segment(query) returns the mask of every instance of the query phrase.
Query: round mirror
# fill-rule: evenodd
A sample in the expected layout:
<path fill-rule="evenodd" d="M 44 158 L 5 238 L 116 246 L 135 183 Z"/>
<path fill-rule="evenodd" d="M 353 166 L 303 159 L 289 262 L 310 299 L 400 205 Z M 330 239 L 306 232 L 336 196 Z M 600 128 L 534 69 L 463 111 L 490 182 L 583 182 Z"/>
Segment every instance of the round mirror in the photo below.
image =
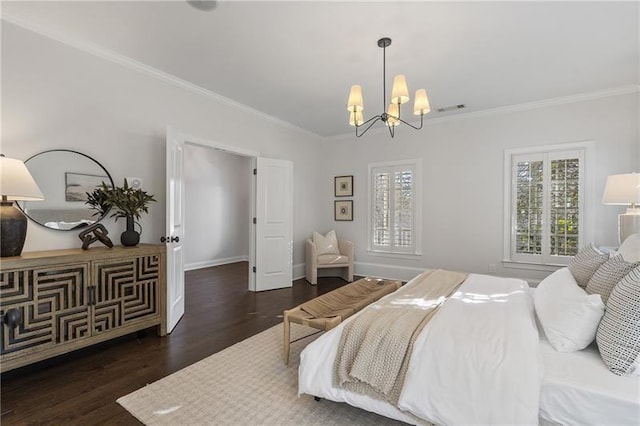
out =
<path fill-rule="evenodd" d="M 101 220 L 105 216 L 94 216 L 95 211 L 86 204 L 87 195 L 104 182 L 112 188 L 114 184 L 109 172 L 98 162 L 89 156 L 75 151 L 62 149 L 43 151 L 26 160 L 25 164 L 44 195 L 44 201 L 24 201 L 19 203 L 20 208 L 33 221 L 47 228 L 59 230 L 79 230 Z"/>

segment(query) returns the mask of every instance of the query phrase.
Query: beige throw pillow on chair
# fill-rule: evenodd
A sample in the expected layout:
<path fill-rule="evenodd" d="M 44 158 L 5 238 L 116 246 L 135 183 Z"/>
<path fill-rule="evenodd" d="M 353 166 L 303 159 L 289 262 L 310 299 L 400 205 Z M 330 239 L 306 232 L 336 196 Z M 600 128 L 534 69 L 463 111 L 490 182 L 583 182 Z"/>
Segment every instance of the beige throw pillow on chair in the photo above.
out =
<path fill-rule="evenodd" d="M 313 242 L 316 247 L 316 255 L 331 254 L 340 254 L 339 250 L 337 237 L 335 231 L 336 230 L 331 230 L 324 236 L 315 231 L 313 234 Z"/>

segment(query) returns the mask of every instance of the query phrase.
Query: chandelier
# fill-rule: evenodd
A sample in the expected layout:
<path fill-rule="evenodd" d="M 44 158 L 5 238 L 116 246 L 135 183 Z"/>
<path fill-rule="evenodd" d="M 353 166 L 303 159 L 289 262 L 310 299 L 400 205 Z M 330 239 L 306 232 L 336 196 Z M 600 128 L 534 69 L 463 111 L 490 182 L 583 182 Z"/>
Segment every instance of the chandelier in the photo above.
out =
<path fill-rule="evenodd" d="M 430 112 L 430 107 L 428 97 L 425 89 L 416 90 L 414 102 L 414 115 L 420 115 L 420 126 L 415 126 L 401 118 L 401 110 L 400 106 L 410 100 L 406 80 L 404 75 L 396 75 L 394 78 L 391 96 L 391 102 L 387 108 L 386 88 L 386 49 L 391 43 L 391 39 L 386 37 L 378 40 L 377 45 L 383 49 L 383 112 L 364 121 L 363 114 L 363 99 L 361 85 L 353 85 L 350 90 L 347 107 L 350 115 L 349 124 L 355 127 L 356 133 L 356 137 L 360 137 L 366 133 L 376 122 L 381 121 L 388 126 L 391 137 L 394 137 L 395 127 L 403 123 L 414 129 L 418 130 L 423 127 L 423 116 Z M 364 128 L 363 132 L 359 132 L 360 128 Z"/>

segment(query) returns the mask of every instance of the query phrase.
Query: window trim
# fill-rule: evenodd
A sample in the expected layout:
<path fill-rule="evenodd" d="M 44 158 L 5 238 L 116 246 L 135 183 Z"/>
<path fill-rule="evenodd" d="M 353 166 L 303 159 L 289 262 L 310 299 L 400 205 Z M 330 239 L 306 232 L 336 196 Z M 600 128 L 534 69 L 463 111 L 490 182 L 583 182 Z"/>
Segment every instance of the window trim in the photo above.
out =
<path fill-rule="evenodd" d="M 368 164 L 367 219 L 367 250 L 368 254 L 381 256 L 388 255 L 392 257 L 413 259 L 417 256 L 422 256 L 422 230 L 421 226 L 422 222 L 422 191 L 418 189 L 422 183 L 422 159 L 408 159 L 403 160 L 380 162 L 372 163 Z M 373 186 L 373 170 L 377 168 L 386 168 L 406 166 L 412 166 L 414 170 L 414 185 L 412 189 L 413 206 L 413 222 L 412 226 L 415 244 L 412 251 L 398 251 L 391 249 L 385 250 L 373 246 L 373 211 L 374 207 Z"/>
<path fill-rule="evenodd" d="M 551 159 L 560 152 L 580 151 L 582 156 L 582 174 L 581 179 L 580 210 L 579 214 L 580 222 L 583 226 L 578 237 L 578 248 L 584 246 L 586 242 L 592 241 L 594 233 L 594 216 L 593 209 L 589 208 L 591 203 L 590 194 L 594 194 L 593 189 L 593 164 L 594 141 L 585 141 L 548 145 L 534 146 L 523 148 L 504 149 L 503 208 L 503 265 L 514 267 L 518 264 L 528 265 L 526 269 L 535 269 L 546 270 L 550 267 L 555 267 L 565 265 L 570 261 L 571 256 L 557 256 L 551 257 L 548 253 L 549 247 L 543 247 L 543 252 L 537 260 L 534 255 L 512 255 L 513 233 L 515 229 L 515 222 L 512 205 L 513 199 L 513 189 L 516 185 L 515 177 L 512 173 L 513 158 L 523 155 L 537 155 L 546 156 Z M 548 209 L 545 204 L 544 219 L 548 225 Z M 543 230 L 543 235 L 549 231 Z M 548 191 L 548 186 L 544 191 Z"/>

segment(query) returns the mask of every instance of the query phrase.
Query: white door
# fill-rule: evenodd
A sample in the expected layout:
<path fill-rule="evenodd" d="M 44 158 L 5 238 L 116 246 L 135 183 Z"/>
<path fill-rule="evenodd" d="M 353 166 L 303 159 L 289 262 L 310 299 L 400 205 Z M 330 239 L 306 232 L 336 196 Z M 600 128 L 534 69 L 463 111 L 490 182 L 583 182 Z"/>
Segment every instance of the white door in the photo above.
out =
<path fill-rule="evenodd" d="M 256 198 L 256 235 L 255 290 L 260 291 L 292 286 L 293 214 L 293 163 L 289 161 L 261 158 L 257 158 Z"/>
<path fill-rule="evenodd" d="M 166 216 L 167 232 L 164 238 L 167 245 L 167 332 L 170 333 L 182 317 L 185 309 L 184 264 L 183 242 L 184 238 L 184 202 L 183 198 L 184 190 L 183 165 L 184 145 L 185 139 L 175 131 L 168 127 L 166 146 Z"/>

